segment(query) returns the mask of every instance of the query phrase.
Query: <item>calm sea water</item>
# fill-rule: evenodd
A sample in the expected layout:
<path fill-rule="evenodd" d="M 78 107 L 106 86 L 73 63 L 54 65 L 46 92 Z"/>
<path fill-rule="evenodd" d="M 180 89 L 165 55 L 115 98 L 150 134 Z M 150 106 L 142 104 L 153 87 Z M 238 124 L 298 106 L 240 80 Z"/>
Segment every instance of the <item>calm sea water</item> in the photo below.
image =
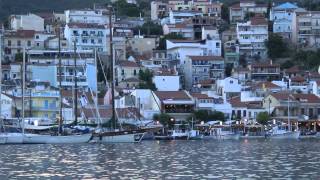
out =
<path fill-rule="evenodd" d="M 0 145 L 0 179 L 27 179 L 31 178 L 44 179 L 240 179 L 244 178 L 249 179 L 266 179 L 273 178 L 296 179 L 320 179 L 320 140 L 286 140 L 281 141 L 263 140 L 219 141 L 173 141 L 169 142 L 145 141 L 140 144 L 98 144 L 64 145 Z"/>

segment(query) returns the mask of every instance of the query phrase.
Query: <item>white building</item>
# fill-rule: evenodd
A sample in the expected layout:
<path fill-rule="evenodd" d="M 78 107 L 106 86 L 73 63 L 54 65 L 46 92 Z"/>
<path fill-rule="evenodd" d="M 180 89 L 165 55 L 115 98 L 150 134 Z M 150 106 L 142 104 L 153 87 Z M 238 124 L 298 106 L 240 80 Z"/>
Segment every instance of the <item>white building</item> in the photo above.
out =
<path fill-rule="evenodd" d="M 222 96 L 225 101 L 226 99 L 240 94 L 242 87 L 240 83 L 237 79 L 231 77 L 227 77 L 227 78 L 221 80 L 217 80 L 217 93 L 221 96 Z"/>
<path fill-rule="evenodd" d="M 193 39 L 194 37 L 194 30 L 192 25 L 190 24 L 184 23 L 181 23 L 177 24 L 167 24 L 163 25 L 163 31 L 164 35 L 170 34 L 171 33 L 181 35 L 185 38 L 189 39 Z"/>
<path fill-rule="evenodd" d="M 196 16 L 203 16 L 203 13 L 200 11 L 180 10 L 182 11 L 170 10 L 169 15 L 169 23 L 172 24 L 181 23 L 186 20 Z"/>
<path fill-rule="evenodd" d="M 180 76 L 174 73 L 168 73 L 158 72 L 160 73 L 156 73 L 153 78 L 153 82 L 155 85 L 158 91 L 178 91 L 180 88 Z"/>
<path fill-rule="evenodd" d="M 10 16 L 10 28 L 13 30 L 29 30 L 40 31 L 44 31 L 44 19 L 37 15 L 33 14 L 28 14 L 26 15 L 14 15 Z"/>
<path fill-rule="evenodd" d="M 202 41 L 196 40 L 168 40 L 166 41 L 167 53 L 168 58 L 174 60 L 178 60 L 181 65 L 185 64 L 187 56 L 221 56 L 221 40 L 217 39 L 213 39 L 209 40 L 205 40 L 200 40 Z"/>
<path fill-rule="evenodd" d="M 158 20 L 164 17 L 168 16 L 168 4 L 166 3 L 164 3 L 160 1 L 152 1 L 151 4 L 151 20 L 156 21 L 154 20 Z"/>
<path fill-rule="evenodd" d="M 65 27 L 64 34 L 70 46 L 70 49 L 73 49 L 73 44 L 74 40 L 76 42 L 76 46 L 78 50 L 92 50 L 96 49 L 99 52 L 105 52 L 109 51 L 106 46 L 106 37 L 109 33 L 109 32 L 105 27 L 104 25 L 97 24 L 75 23 L 67 23 Z"/>
<path fill-rule="evenodd" d="M 263 58 L 267 56 L 267 50 L 265 46 L 265 41 L 268 40 L 268 23 L 265 18 L 261 15 L 255 15 L 257 16 L 251 18 L 249 21 L 242 23 L 237 23 L 237 37 L 239 44 L 239 48 L 240 54 L 250 57 L 258 56 Z"/>
<path fill-rule="evenodd" d="M 215 80 L 224 78 L 224 61 L 223 57 L 217 56 L 189 56 L 187 57 L 184 69 L 185 82 L 186 88 L 190 89 L 194 86 L 198 84 L 202 81 L 209 80 Z"/>
<path fill-rule="evenodd" d="M 294 4 L 287 2 L 285 3 L 278 5 L 280 6 L 273 7 L 270 13 L 270 20 L 273 21 L 273 32 L 278 34 L 282 36 L 283 38 L 287 39 L 291 39 L 292 35 L 292 18 L 295 11 L 297 10 L 301 11 L 301 10 L 305 11 Z"/>
<path fill-rule="evenodd" d="M 129 94 L 130 98 L 126 101 L 131 101 L 126 103 L 129 104 L 130 104 L 131 107 L 135 107 L 140 110 L 140 113 L 145 119 L 152 120 L 154 114 L 159 114 L 161 111 L 161 107 L 157 105 L 157 100 L 152 91 L 148 89 L 135 89 Z M 122 99 L 122 102 L 120 99 L 120 105 L 121 107 L 125 107 L 125 103 L 124 100 L 126 99 Z"/>
<path fill-rule="evenodd" d="M 320 46 L 320 12 L 318 11 L 306 11 L 304 12 L 295 12 L 293 15 L 292 30 L 293 28 L 292 37 L 292 42 L 296 45 L 301 48 L 309 47 L 310 48 L 319 48 Z"/>
<path fill-rule="evenodd" d="M 94 64 L 94 55 L 92 51 L 77 51 L 76 69 L 74 66 L 74 53 L 73 50 L 61 51 L 62 69 L 62 77 L 61 82 L 64 89 L 71 89 L 75 84 L 75 69 L 77 73 L 77 84 L 80 89 L 86 90 L 89 88 L 94 91 L 98 90 L 97 89 L 97 72 L 96 67 Z M 27 67 L 31 74 L 30 80 L 49 82 L 51 86 L 58 87 L 59 85 L 59 67 L 58 50 L 32 50 L 28 52 L 30 65 L 27 66 Z"/>
<path fill-rule="evenodd" d="M 266 4 L 259 4 L 252 0 L 241 0 L 241 1 L 229 7 L 229 12 L 230 16 L 229 17 L 230 23 L 235 23 L 241 21 L 243 21 L 245 18 L 249 13 L 262 14 L 267 13 L 268 5 Z"/>
<path fill-rule="evenodd" d="M 66 23 L 90 23 L 96 24 L 105 25 L 109 23 L 109 15 L 107 11 L 105 10 L 96 10 L 88 9 L 84 9 L 82 10 L 66 10 L 65 13 Z"/>

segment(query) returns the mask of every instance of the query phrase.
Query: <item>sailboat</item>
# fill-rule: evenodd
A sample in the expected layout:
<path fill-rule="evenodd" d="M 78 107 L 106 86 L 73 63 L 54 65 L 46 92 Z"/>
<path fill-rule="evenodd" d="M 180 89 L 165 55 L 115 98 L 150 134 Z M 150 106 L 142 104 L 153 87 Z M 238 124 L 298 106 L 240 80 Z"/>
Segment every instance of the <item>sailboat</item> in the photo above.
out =
<path fill-rule="evenodd" d="M 140 143 L 143 138 L 145 134 L 144 132 L 134 131 L 124 131 L 116 130 L 117 118 L 115 107 L 115 103 L 114 86 L 115 86 L 114 81 L 114 66 L 113 47 L 112 38 L 113 40 L 112 23 L 112 17 L 111 19 L 112 14 L 112 10 L 110 7 L 109 18 L 109 23 L 110 37 L 109 35 L 110 41 L 110 47 L 111 67 L 111 81 L 112 107 L 112 118 L 114 126 L 114 130 L 112 131 L 106 131 L 102 130 L 99 132 L 93 134 L 97 140 L 98 142 L 105 143 Z"/>
<path fill-rule="evenodd" d="M 92 137 L 92 133 L 86 134 L 80 134 L 62 135 L 62 106 L 61 101 L 62 103 L 61 89 L 62 91 L 61 78 L 62 74 L 61 69 L 62 64 L 61 59 L 61 55 L 60 30 L 60 26 L 59 28 L 59 78 L 60 76 L 59 81 L 60 101 L 60 114 L 58 135 L 50 135 L 30 134 L 25 134 L 23 137 L 23 143 L 34 144 L 56 144 L 77 143 L 85 143 L 89 142 Z M 76 75 L 77 77 L 76 68 L 76 48 L 74 49 L 74 53 L 75 81 L 75 90 L 77 87 L 77 80 Z M 77 108 L 75 105 L 75 119 L 77 116 Z M 75 95 L 75 102 L 77 102 L 77 95 Z M 74 41 L 74 46 L 76 45 Z"/>

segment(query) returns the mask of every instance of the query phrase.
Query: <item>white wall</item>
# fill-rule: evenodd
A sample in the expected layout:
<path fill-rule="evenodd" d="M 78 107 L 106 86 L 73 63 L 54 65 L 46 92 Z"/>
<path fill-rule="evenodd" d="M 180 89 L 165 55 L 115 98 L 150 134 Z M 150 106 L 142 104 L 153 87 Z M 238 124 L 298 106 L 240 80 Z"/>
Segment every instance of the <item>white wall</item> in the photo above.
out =
<path fill-rule="evenodd" d="M 153 77 L 153 82 L 155 85 L 158 91 L 178 91 L 180 88 L 180 77 L 178 76 L 159 76 L 157 75 Z"/>

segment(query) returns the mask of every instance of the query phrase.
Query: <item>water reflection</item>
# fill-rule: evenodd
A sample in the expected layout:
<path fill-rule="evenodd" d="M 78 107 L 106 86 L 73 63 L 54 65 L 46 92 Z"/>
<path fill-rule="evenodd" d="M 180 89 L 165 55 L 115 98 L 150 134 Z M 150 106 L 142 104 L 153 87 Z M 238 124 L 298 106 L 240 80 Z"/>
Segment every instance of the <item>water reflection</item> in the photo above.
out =
<path fill-rule="evenodd" d="M 137 179 L 218 179 L 225 178 L 229 179 L 246 178 L 271 178 L 320 179 L 320 159 L 318 155 L 320 147 L 320 140 L 286 141 L 258 140 L 249 140 L 245 141 L 178 141 L 166 142 L 146 141 L 139 144 L 95 144 L 61 145 L 9 145 L 0 146 L 0 179 L 25 179 L 29 178 L 48 179 Z"/>

